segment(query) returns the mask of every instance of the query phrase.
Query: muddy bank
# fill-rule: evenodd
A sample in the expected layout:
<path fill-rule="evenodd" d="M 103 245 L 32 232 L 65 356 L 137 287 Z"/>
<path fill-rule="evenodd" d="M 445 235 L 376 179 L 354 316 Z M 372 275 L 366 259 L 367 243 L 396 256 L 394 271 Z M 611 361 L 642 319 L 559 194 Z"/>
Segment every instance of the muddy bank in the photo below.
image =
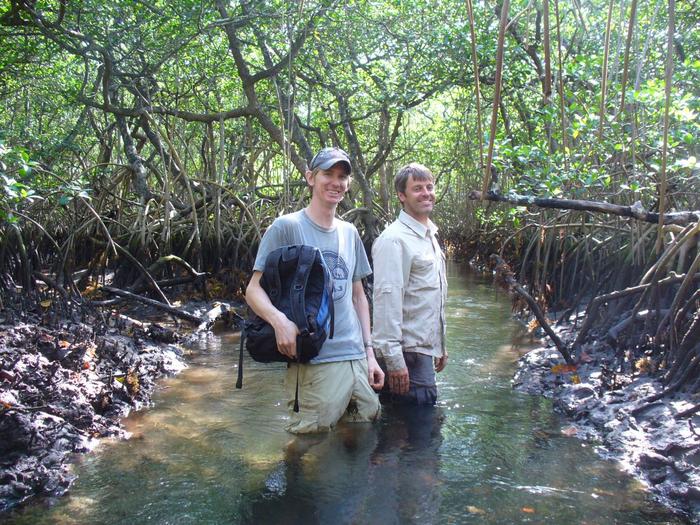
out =
<path fill-rule="evenodd" d="M 121 316 L 87 318 L 46 323 L 40 314 L 0 318 L 0 514 L 35 496 L 57 497 L 66 492 L 74 478 L 69 469 L 70 455 L 90 451 L 101 437 L 126 437 L 120 420 L 132 410 L 148 405 L 159 377 L 179 372 L 186 367 L 186 345 L 189 340 L 207 334 L 202 330 L 183 336 L 179 331 Z"/>
<path fill-rule="evenodd" d="M 663 385 L 642 366 L 637 370 L 616 371 L 616 352 L 608 344 L 598 341 L 585 345 L 576 366 L 569 366 L 553 345 L 535 349 L 521 358 L 513 382 L 514 389 L 536 395 L 543 395 L 553 399 L 555 407 L 571 419 L 572 424 L 563 432 L 593 442 L 600 455 L 618 462 L 623 469 L 643 482 L 660 502 L 687 518 L 693 523 L 700 523 L 700 414 L 683 417 L 673 417 L 695 405 L 699 401 L 683 395 L 665 398 L 649 404 L 640 401 L 663 390 Z M 557 332 L 564 341 L 571 343 L 575 335 L 570 325 Z"/>

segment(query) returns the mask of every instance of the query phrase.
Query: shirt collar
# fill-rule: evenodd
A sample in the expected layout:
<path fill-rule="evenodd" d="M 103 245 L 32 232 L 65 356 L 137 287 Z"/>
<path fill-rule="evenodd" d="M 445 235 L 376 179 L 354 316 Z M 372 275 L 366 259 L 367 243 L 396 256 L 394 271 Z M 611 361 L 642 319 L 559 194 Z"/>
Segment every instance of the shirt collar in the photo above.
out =
<path fill-rule="evenodd" d="M 428 218 L 428 225 L 427 227 L 415 219 L 407 213 L 402 209 L 400 212 L 398 219 L 401 222 L 421 237 L 425 237 L 428 232 L 432 235 L 436 234 L 438 230 L 437 226 Z"/>

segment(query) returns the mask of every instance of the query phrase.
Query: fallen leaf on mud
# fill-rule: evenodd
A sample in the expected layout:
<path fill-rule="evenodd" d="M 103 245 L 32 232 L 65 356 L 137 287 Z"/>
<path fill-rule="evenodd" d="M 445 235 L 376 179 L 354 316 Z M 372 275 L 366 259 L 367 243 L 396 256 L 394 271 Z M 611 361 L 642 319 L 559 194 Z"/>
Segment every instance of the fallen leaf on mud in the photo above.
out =
<path fill-rule="evenodd" d="M 101 286 L 98 282 L 92 281 L 86 286 L 81 295 L 90 298 L 95 298 L 99 294 Z"/>
<path fill-rule="evenodd" d="M 551 372 L 554 374 L 559 374 L 575 372 L 578 368 L 574 365 L 563 364 L 560 364 L 556 365 L 551 368 Z"/>
<path fill-rule="evenodd" d="M 51 306 L 52 302 L 51 300 L 44 300 L 40 302 L 40 305 L 44 308 L 48 308 Z"/>
<path fill-rule="evenodd" d="M 575 427 L 571 426 L 563 429 L 562 429 L 561 433 L 566 436 L 568 437 L 572 437 L 576 435 L 577 434 L 577 430 Z"/>
<path fill-rule="evenodd" d="M 539 321 L 536 319 L 532 319 L 528 324 L 527 329 L 528 333 L 531 333 L 536 330 L 539 326 Z"/>
<path fill-rule="evenodd" d="M 574 384 L 580 384 L 581 382 L 579 375 L 575 374 L 574 373 L 571 377 L 571 383 Z"/>
<path fill-rule="evenodd" d="M 63 349 L 69 348 L 71 345 L 71 343 L 65 340 L 61 340 L 58 342 L 58 346 Z"/>
<path fill-rule="evenodd" d="M 469 513 L 474 514 L 480 514 L 482 515 L 487 513 L 482 509 L 475 506 L 466 506 L 466 509 Z"/>
<path fill-rule="evenodd" d="M 648 357 L 642 357 L 635 362 L 635 367 L 637 371 L 641 374 L 647 374 L 655 372 L 655 363 Z"/>
<path fill-rule="evenodd" d="M 137 395 L 140 389 L 140 383 L 139 378 L 137 374 L 134 370 L 129 370 L 126 377 L 126 383 L 127 389 L 132 396 Z"/>
<path fill-rule="evenodd" d="M 535 509 L 531 507 L 524 507 L 520 510 L 525 513 L 535 513 Z"/>
<path fill-rule="evenodd" d="M 8 410 L 12 408 L 14 406 L 11 403 L 3 402 L 2 405 L 4 409 Z"/>

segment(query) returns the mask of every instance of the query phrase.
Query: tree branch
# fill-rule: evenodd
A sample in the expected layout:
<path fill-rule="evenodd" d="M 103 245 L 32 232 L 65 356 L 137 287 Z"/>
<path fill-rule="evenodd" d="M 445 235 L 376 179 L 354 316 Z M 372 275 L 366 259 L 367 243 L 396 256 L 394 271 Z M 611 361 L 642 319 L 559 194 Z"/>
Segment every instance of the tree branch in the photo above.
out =
<path fill-rule="evenodd" d="M 660 214 L 644 210 L 639 201 L 630 206 L 617 205 L 604 202 L 581 200 L 575 200 L 526 196 L 511 193 L 504 195 L 493 192 L 488 192 L 484 194 L 480 191 L 471 191 L 468 197 L 472 200 L 481 200 L 483 194 L 483 200 L 508 203 L 523 206 L 536 206 L 542 208 L 548 208 L 595 212 L 633 218 L 641 221 L 658 224 Z M 700 220 L 700 211 L 684 211 L 667 213 L 663 215 L 663 224 L 686 225 Z"/>

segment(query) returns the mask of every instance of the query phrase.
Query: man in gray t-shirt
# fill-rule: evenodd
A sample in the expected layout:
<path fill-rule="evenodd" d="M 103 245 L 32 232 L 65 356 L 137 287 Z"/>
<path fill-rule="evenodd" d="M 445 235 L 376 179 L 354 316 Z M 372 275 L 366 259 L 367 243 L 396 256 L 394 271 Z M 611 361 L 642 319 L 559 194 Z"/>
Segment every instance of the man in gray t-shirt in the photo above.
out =
<path fill-rule="evenodd" d="M 379 390 L 383 386 L 384 374 L 377 363 L 370 340 L 369 305 L 360 279 L 372 273 L 356 227 L 335 217 L 336 208 L 349 188 L 351 165 L 347 154 L 339 148 L 324 148 L 312 160 L 305 177 L 312 191 L 311 202 L 306 209 L 277 218 L 263 236 L 254 266 L 254 272 L 246 292 L 246 300 L 255 313 L 268 322 L 274 328 L 279 351 L 289 357 L 296 357 L 296 336 L 299 328 L 274 306 L 260 284 L 267 254 L 280 247 L 295 244 L 307 244 L 320 249 L 333 277 L 335 320 L 333 339 L 326 340 L 318 356 L 308 364 L 290 363 L 285 380 L 290 409 L 293 403 L 298 382 L 299 412 L 290 411 L 291 421 L 287 428 L 290 432 L 301 433 L 327 431 L 341 419 L 358 422 L 375 420 L 380 410 L 377 396 L 373 389 Z"/>
<path fill-rule="evenodd" d="M 304 209 L 278 218 L 266 231 L 259 248 L 253 270 L 263 272 L 267 255 L 277 247 L 296 244 L 306 244 L 320 249 L 333 278 L 333 296 L 335 312 L 334 337 L 326 341 L 317 357 L 312 360 L 313 364 L 366 358 L 363 344 L 361 326 L 352 301 L 352 285 L 371 273 L 371 269 L 358 233 L 353 225 L 344 221 L 336 220 L 331 228 L 325 228 L 313 222 Z"/>

